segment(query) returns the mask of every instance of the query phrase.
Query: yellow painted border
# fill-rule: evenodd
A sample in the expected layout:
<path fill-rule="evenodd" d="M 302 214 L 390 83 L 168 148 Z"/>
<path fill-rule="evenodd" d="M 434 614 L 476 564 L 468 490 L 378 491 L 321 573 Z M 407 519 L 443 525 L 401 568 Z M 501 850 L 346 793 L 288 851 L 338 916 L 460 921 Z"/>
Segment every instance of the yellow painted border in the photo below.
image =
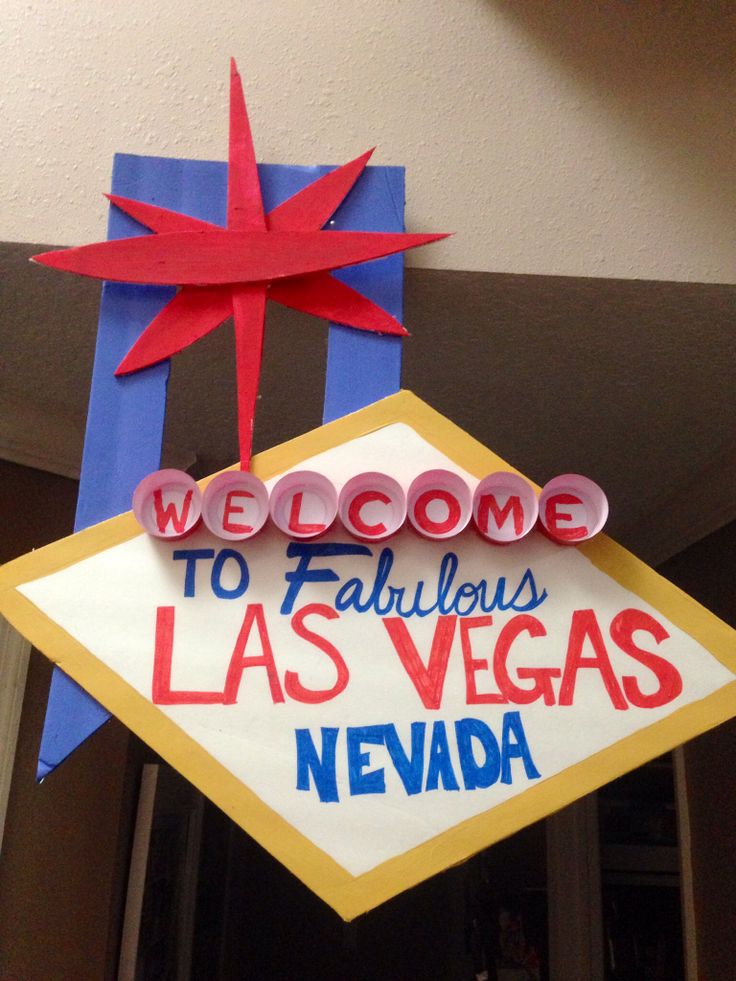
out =
<path fill-rule="evenodd" d="M 129 512 L 20 558 L 0 569 L 0 611 L 16 628 L 198 788 L 344 918 L 348 920 L 556 810 L 631 769 L 736 715 L 736 680 L 711 695 L 626 738 L 570 768 L 527 789 L 518 796 L 460 824 L 355 878 L 260 800 L 166 716 L 23 596 L 16 587 L 59 570 L 141 534 L 135 519 Z M 254 469 L 264 480 L 329 448 L 394 423 L 405 423 L 435 447 L 476 477 L 497 469 L 513 469 L 477 441 L 409 392 L 402 392 L 255 457 Z M 579 548 L 595 566 L 654 607 L 693 638 L 736 675 L 736 632 L 603 534 Z"/>

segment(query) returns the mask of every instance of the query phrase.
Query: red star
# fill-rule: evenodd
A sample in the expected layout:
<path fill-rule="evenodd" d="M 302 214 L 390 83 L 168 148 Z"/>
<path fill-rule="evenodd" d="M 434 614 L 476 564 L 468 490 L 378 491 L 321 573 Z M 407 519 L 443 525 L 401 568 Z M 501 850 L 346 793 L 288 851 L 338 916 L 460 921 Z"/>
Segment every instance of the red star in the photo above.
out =
<path fill-rule="evenodd" d="M 320 231 L 363 171 L 372 151 L 320 178 L 266 215 L 264 211 L 251 134 L 240 77 L 232 60 L 231 69 L 227 225 L 226 229 L 161 207 L 109 194 L 111 202 L 157 234 L 104 242 L 36 255 L 35 261 L 70 272 L 107 280 L 181 286 L 180 290 L 147 327 L 116 370 L 117 375 L 134 372 L 176 354 L 233 316 L 235 325 L 239 431 L 241 468 L 249 468 L 255 405 L 260 373 L 266 299 L 359 329 L 398 335 L 407 334 L 401 324 L 382 308 L 330 275 L 331 270 L 396 253 L 446 237 L 442 234 L 412 234 Z"/>

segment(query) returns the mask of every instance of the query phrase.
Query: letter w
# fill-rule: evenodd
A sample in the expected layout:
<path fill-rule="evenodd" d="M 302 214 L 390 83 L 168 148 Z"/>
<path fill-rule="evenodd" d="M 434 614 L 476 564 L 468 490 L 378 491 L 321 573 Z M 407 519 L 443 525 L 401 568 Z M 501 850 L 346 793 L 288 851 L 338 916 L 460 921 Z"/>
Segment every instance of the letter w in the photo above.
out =
<path fill-rule="evenodd" d="M 450 651 L 453 641 L 457 616 L 438 616 L 432 643 L 428 664 L 424 665 L 405 623 L 401 618 L 383 618 L 383 622 L 398 654 L 403 666 L 413 683 L 426 709 L 439 709 L 440 707 Z"/>
<path fill-rule="evenodd" d="M 176 534 L 183 534 L 187 529 L 187 523 L 193 495 L 193 490 L 186 491 L 181 507 L 181 513 L 177 512 L 176 504 L 172 501 L 164 505 L 161 489 L 157 488 L 153 494 L 155 516 L 158 530 L 161 534 L 165 533 L 170 521 Z"/>

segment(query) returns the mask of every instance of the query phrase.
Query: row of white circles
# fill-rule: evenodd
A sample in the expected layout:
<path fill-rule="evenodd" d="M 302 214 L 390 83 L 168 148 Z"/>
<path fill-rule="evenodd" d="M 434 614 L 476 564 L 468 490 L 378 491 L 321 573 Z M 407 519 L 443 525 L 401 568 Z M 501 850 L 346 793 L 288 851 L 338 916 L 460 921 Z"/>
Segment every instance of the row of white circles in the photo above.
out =
<path fill-rule="evenodd" d="M 497 472 L 484 477 L 473 491 L 464 478 L 452 471 L 437 469 L 423 472 L 413 480 L 406 491 L 392 476 L 376 472 L 362 472 L 349 479 L 339 492 L 333 482 L 320 473 L 306 470 L 290 472 L 277 480 L 269 492 L 263 482 L 249 471 L 226 471 L 213 477 L 203 492 L 188 474 L 171 469 L 158 471 L 143 479 L 134 492 L 133 511 L 142 528 L 155 537 L 175 540 L 191 533 L 201 521 L 219 538 L 234 541 L 249 539 L 258 533 L 269 518 L 281 532 L 293 539 L 315 538 L 327 531 L 338 516 L 349 534 L 364 541 L 381 541 L 395 534 L 406 521 L 423 537 L 438 540 L 449 539 L 464 530 L 472 520 L 481 537 L 498 544 L 509 544 L 526 536 L 538 522 L 547 536 L 563 544 L 576 544 L 590 539 L 602 529 L 608 516 L 608 502 L 601 488 L 590 479 L 576 474 L 565 474 L 550 480 L 538 496 L 531 484 L 513 472 Z"/>

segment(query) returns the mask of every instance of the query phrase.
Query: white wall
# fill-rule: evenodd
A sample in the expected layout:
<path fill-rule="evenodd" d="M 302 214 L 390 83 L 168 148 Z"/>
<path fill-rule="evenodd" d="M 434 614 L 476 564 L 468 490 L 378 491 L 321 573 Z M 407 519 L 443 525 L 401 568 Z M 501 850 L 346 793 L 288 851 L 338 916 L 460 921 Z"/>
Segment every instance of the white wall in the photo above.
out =
<path fill-rule="evenodd" d="M 68 244 L 103 238 L 105 207 L 100 192 L 107 189 L 113 151 L 224 159 L 226 152 L 228 55 L 234 54 L 244 77 L 259 160 L 293 163 L 339 163 L 378 143 L 374 162 L 407 165 L 411 230 L 455 230 L 456 237 L 415 255 L 416 265 L 475 270 L 733 282 L 736 256 L 734 226 L 736 79 L 733 64 L 736 28 L 730 0 L 705 4 L 577 0 L 219 0 L 199 4 L 188 0 L 4 0 L 2 21 L 2 125 L 0 129 L 0 239 Z"/>

